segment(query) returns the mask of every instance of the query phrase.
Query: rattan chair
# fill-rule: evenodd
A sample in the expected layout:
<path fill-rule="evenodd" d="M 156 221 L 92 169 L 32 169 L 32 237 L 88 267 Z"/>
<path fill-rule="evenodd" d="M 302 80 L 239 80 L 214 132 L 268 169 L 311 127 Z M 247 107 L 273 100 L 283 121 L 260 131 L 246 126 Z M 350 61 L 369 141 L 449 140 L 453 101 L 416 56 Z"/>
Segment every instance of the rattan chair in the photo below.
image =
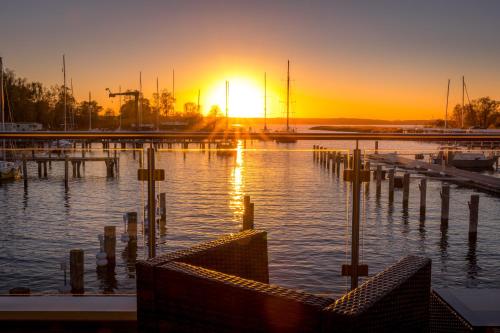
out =
<path fill-rule="evenodd" d="M 361 286 L 336 300 L 269 284 L 267 248 L 267 234 L 263 231 L 251 230 L 225 236 L 217 240 L 199 245 L 189 249 L 161 256 L 152 260 L 137 262 L 138 325 L 141 332 L 384 332 L 392 331 L 423 332 L 429 331 L 429 316 L 431 261 L 424 257 L 409 256 L 382 272 L 366 280 Z"/>

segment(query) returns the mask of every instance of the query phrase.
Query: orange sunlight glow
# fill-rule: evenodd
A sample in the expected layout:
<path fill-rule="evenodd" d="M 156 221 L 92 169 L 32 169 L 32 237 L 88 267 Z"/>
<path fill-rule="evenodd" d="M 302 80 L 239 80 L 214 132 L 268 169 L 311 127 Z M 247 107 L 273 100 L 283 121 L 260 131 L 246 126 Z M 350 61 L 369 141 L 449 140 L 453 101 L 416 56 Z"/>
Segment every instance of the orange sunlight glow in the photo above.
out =
<path fill-rule="evenodd" d="M 229 88 L 228 109 L 229 117 L 263 117 L 263 88 L 258 84 L 246 78 L 234 78 L 229 80 Z M 207 110 L 214 105 L 218 105 L 223 115 L 225 115 L 226 99 L 225 84 L 224 80 L 211 88 L 207 94 L 206 103 L 204 104 L 208 106 Z"/>

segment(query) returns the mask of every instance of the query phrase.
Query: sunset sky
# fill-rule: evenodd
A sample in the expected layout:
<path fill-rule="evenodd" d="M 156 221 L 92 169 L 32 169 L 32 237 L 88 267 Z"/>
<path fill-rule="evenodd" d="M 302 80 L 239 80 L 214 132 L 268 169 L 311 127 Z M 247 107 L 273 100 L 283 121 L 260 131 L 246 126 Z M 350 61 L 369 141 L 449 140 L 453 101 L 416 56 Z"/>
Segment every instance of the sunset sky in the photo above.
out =
<path fill-rule="evenodd" d="M 175 69 L 177 110 L 187 101 L 195 102 L 200 88 L 202 109 L 205 113 L 215 103 L 223 108 L 225 79 L 230 81 L 230 116 L 263 116 L 263 75 L 268 72 L 268 111 L 271 117 L 282 117 L 287 59 L 291 61 L 293 111 L 295 117 L 346 117 L 392 119 L 424 119 L 444 117 L 447 79 L 452 79 L 450 101 L 452 106 L 461 100 L 461 76 L 465 75 L 471 98 L 485 96 L 500 99 L 500 1 L 268 1 L 257 0 L 249 1 L 139 1 L 1 0 L 0 5 L 0 52 L 6 66 L 21 76 L 50 85 L 62 83 L 62 53 L 66 55 L 68 79 L 72 77 L 76 99 L 87 98 L 89 90 L 100 103 L 117 110 L 119 101 L 107 98 L 105 88 L 138 89 L 141 70 L 145 97 L 151 97 L 158 75 L 161 89 L 172 90 L 172 70 Z"/>

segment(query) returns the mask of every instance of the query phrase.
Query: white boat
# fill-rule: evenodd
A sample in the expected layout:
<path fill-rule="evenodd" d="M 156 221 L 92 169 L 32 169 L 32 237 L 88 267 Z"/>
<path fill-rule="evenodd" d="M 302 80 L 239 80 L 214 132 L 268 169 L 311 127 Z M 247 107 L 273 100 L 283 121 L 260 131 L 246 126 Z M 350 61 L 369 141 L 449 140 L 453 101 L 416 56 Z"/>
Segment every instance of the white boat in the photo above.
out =
<path fill-rule="evenodd" d="M 21 178 L 21 169 L 19 164 L 13 162 L 5 161 L 0 161 L 0 180 L 13 180 Z"/>
<path fill-rule="evenodd" d="M 488 157 L 482 152 L 455 152 L 449 154 L 449 159 L 448 164 L 453 166 L 457 168 L 466 169 L 491 169 L 495 163 L 498 158 L 494 156 Z"/>

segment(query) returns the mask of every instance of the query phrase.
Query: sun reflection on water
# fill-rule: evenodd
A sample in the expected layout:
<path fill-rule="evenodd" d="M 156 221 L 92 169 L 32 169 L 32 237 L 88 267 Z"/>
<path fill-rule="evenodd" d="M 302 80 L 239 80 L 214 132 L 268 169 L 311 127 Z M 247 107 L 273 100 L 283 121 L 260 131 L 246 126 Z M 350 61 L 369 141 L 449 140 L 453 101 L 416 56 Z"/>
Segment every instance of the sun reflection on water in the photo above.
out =
<path fill-rule="evenodd" d="M 230 208 L 233 212 L 234 218 L 237 220 L 242 218 L 243 212 L 243 198 L 244 194 L 243 173 L 244 168 L 243 164 L 244 160 L 243 155 L 243 144 L 242 140 L 238 140 L 235 155 L 235 162 L 234 167 L 232 171 L 230 200 L 229 204 Z"/>

